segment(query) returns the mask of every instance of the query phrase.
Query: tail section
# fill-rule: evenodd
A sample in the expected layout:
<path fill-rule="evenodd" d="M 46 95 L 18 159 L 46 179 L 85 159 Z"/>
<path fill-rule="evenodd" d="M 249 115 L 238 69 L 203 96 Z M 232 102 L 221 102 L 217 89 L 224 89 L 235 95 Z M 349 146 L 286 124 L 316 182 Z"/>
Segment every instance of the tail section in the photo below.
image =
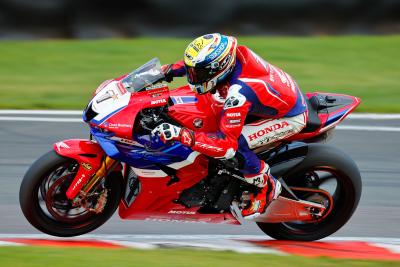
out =
<path fill-rule="evenodd" d="M 315 93 L 306 93 L 306 100 L 308 108 L 308 115 L 307 126 L 298 134 L 289 139 L 294 140 L 308 139 L 319 135 L 334 127 L 338 124 L 360 104 L 361 100 L 358 98 L 353 96 L 341 94 L 323 93 L 315 92 Z"/>

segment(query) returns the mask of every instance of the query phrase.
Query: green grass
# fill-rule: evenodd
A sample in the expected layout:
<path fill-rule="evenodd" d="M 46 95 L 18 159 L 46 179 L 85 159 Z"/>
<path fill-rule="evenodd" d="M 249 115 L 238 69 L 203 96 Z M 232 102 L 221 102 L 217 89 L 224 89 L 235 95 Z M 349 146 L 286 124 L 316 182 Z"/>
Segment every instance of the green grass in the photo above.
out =
<path fill-rule="evenodd" d="M 324 258 L 307 258 L 292 256 L 281 256 L 262 254 L 240 254 L 232 252 L 218 252 L 199 250 L 177 250 L 169 249 L 147 250 L 119 249 L 108 250 L 104 249 L 70 248 L 18 247 L 2 247 L 0 250 L 0 266 L 5 267 L 41 267 L 45 266 L 58 267 L 56 266 L 67 267 L 72 266 L 77 267 L 81 266 L 84 267 L 93 266 L 100 267 L 104 266 L 108 267 L 151 266 L 158 266 L 162 267 L 171 266 L 177 267 L 182 266 L 188 266 L 192 267 L 201 266 L 210 267 L 208 266 L 228 267 L 253 266 L 284 267 L 288 266 L 305 267 L 316 266 L 320 267 L 337 266 L 344 266 L 348 267 L 357 266 L 379 266 L 383 267 L 390 266 L 400 266 L 399 262 L 381 261 L 343 260 Z"/>
<path fill-rule="evenodd" d="M 164 64 L 179 60 L 189 40 L 183 39 L 157 39 L 139 38 L 141 39 L 120 40 L 70 41 L 60 40 L 12 42 L 0 42 L 0 108 L 67 109 L 82 109 L 88 101 L 93 90 L 104 80 L 117 77 L 132 70 L 153 57 L 158 56 Z M 345 93 L 361 97 L 363 102 L 357 111 L 370 112 L 400 112 L 400 36 L 348 36 L 344 37 L 247 37 L 239 38 L 240 43 L 248 46 L 268 61 L 284 69 L 297 80 L 303 91 L 320 91 Z"/>

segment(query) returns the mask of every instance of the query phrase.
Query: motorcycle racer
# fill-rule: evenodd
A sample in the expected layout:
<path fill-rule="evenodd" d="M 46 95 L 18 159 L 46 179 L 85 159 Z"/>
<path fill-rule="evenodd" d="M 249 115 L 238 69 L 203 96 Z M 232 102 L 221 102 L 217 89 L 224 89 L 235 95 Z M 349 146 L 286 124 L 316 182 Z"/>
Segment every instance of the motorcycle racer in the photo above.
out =
<path fill-rule="evenodd" d="M 197 38 L 189 44 L 184 53 L 184 59 L 174 64 L 163 66 L 166 81 L 171 82 L 174 77 L 180 77 L 186 75 L 189 85 L 195 93 L 200 94 L 212 93 L 215 101 L 223 102 L 223 109 L 220 116 L 219 131 L 214 133 L 192 131 L 187 128 L 165 123 L 158 126 L 153 130 L 153 134 L 159 134 L 163 141 L 175 140 L 192 149 L 208 156 L 223 159 L 238 158 L 241 170 L 247 182 L 260 188 L 258 193 L 251 196 L 251 204 L 242 210 L 243 218 L 252 219 L 263 213 L 271 202 L 278 197 L 281 191 L 281 183 L 270 174 L 270 167 L 251 150 L 286 138 L 299 132 L 305 127 L 307 118 L 307 107 L 302 94 L 297 84 L 290 75 L 265 61 L 246 46 L 237 46 L 237 40 L 233 37 L 215 33 L 201 36 Z"/>

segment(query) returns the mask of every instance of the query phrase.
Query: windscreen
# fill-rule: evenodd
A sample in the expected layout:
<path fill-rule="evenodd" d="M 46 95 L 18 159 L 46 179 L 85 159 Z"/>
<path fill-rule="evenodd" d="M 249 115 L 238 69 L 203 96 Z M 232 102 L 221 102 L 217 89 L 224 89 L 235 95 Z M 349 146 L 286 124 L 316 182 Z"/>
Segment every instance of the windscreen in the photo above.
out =
<path fill-rule="evenodd" d="M 158 58 L 154 58 L 143 65 L 126 76 L 122 81 L 122 83 L 127 91 L 132 92 L 137 92 L 162 80 L 164 77 L 163 71 L 161 70 L 161 66 L 160 62 Z"/>

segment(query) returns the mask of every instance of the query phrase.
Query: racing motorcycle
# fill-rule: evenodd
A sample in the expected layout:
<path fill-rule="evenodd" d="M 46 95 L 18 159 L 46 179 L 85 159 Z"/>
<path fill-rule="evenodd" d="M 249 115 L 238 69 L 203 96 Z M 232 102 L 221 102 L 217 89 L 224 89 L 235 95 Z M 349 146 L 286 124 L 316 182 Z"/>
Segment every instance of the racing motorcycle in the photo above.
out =
<path fill-rule="evenodd" d="M 150 132 L 163 121 L 198 131 L 214 132 L 218 130 L 218 117 L 224 105 L 211 94 L 195 95 L 187 85 L 170 90 L 165 82 L 159 59 L 154 58 L 133 72 L 116 79 L 103 82 L 97 89 L 83 113 L 83 119 L 90 127 L 90 139 L 71 139 L 54 143 L 53 149 L 37 160 L 26 173 L 21 184 L 19 197 L 22 210 L 27 220 L 40 231 L 55 236 L 67 237 L 80 235 L 94 230 L 107 221 L 119 206 L 119 216 L 123 219 L 163 222 L 186 222 L 232 224 L 243 224 L 241 210 L 249 204 L 249 194 L 256 192 L 257 188 L 243 181 L 243 176 L 239 171 L 241 163 L 239 159 L 224 160 L 207 157 L 177 142 L 164 143 Z M 314 92 L 305 94 L 308 110 L 308 121 L 305 129 L 285 140 L 255 150 L 258 157 L 271 165 L 271 173 L 281 181 L 283 189 L 280 196 L 267 208 L 266 212 L 253 220 L 264 233 L 276 239 L 311 241 L 331 235 L 347 222 L 357 207 L 361 194 L 361 179 L 359 169 L 349 156 L 336 148 L 324 143 L 338 124 L 360 104 L 360 98 L 346 95 Z M 246 124 L 264 119 L 251 117 Z M 254 134 L 263 135 L 269 129 L 265 129 Z"/>

